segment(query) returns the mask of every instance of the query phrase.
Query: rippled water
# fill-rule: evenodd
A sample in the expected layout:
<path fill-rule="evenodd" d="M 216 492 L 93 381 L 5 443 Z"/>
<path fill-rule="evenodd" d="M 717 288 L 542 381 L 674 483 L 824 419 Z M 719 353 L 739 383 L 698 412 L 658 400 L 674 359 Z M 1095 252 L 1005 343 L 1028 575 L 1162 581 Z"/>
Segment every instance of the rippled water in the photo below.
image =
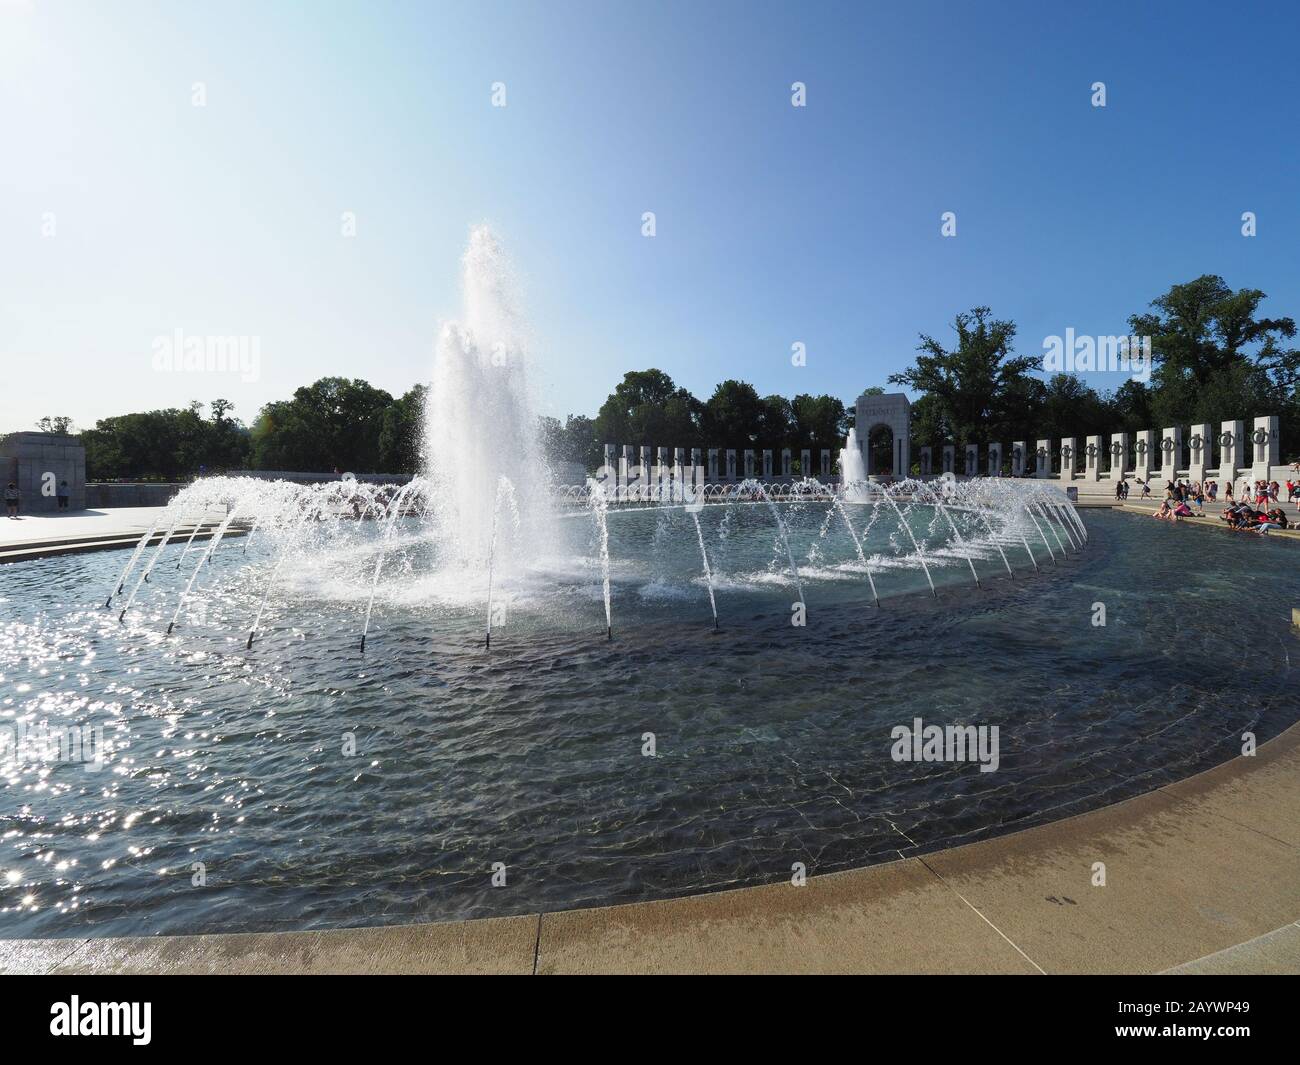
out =
<path fill-rule="evenodd" d="M 575 547 L 568 560 L 498 579 L 504 609 L 489 655 L 482 648 L 483 574 L 427 577 L 414 528 L 386 571 L 364 656 L 356 644 L 377 537 L 370 522 L 289 559 L 251 652 L 243 645 L 278 546 L 270 536 L 222 544 L 172 638 L 163 635 L 194 554 L 178 572 L 169 547 L 123 625 L 101 603 L 125 560 L 119 551 L 0 567 L 0 723 L 101 724 L 111 748 L 101 769 L 0 755 L 0 936 L 116 935 L 309 928 L 506 914 L 667 896 L 787 878 L 796 860 L 815 874 L 1005 832 L 1114 802 L 1235 755 L 1246 729 L 1266 740 L 1300 716 L 1289 609 L 1300 603 L 1294 544 L 1156 523 L 1139 516 L 1085 510 L 1088 549 L 1054 566 L 1038 540 L 1039 576 L 1004 542 L 1015 580 L 991 545 L 971 551 L 984 588 L 976 590 L 961 551 L 934 557 L 937 602 L 914 564 L 873 568 L 884 605 L 874 607 L 851 543 L 834 528 L 813 550 L 826 506 L 787 509 L 807 601 L 807 627 L 790 625 L 794 584 L 762 508 L 707 508 L 701 516 L 716 573 L 721 632 L 714 635 L 694 531 L 683 512 L 611 512 L 614 641 L 608 643 L 586 517 L 562 520 Z M 1000 726 L 1000 766 L 893 762 L 891 729 L 918 716 L 927 722 Z M 867 536 L 867 554 L 885 553 L 898 528 L 882 519 Z M 492 886 L 493 863 L 505 863 L 506 886 Z M 657 757 L 643 757 L 643 734 L 654 733 Z M 1096 602 L 1107 606 L 1107 626 L 1092 626 Z M 192 885 L 200 861 L 207 884 Z"/>

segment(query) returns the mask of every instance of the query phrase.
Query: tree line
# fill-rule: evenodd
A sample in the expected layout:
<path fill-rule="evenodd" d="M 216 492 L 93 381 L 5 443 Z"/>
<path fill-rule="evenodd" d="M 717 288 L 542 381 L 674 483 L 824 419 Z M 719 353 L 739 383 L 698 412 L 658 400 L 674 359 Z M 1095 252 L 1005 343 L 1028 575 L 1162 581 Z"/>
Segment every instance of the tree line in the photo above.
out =
<path fill-rule="evenodd" d="M 1125 381 L 1113 390 L 1097 391 L 1069 372 L 1041 377 L 1042 357 L 1015 354 L 1016 324 L 980 306 L 954 316 L 952 342 L 921 333 L 914 363 L 887 380 L 918 395 L 912 406 L 913 445 L 1003 442 L 1141 430 L 1277 413 L 1284 441 L 1300 442 L 1300 352 L 1291 344 L 1297 331 L 1293 319 L 1260 317 L 1264 292 L 1253 289 L 1232 290 L 1219 276 L 1207 275 L 1173 287 L 1128 321 L 1132 334 L 1151 338 L 1151 379 Z M 176 479 L 231 469 L 413 473 L 421 469 L 425 386 L 417 385 L 398 398 L 359 379 L 328 377 L 296 390 L 290 399 L 268 403 L 246 427 L 225 399 L 168 409 L 108 417 L 82 433 L 89 479 Z M 763 448 L 838 452 L 853 418 L 841 400 L 830 395 L 763 396 L 747 381 L 724 380 L 702 401 L 658 368 L 627 372 L 593 417 L 541 418 L 540 441 L 551 459 L 581 464 L 591 471 L 602 463 L 604 443 L 682 447 Z M 66 417 L 41 419 L 46 431 L 72 428 Z"/>
<path fill-rule="evenodd" d="M 222 398 L 211 401 L 205 417 L 202 403 L 194 400 L 184 409 L 171 408 L 105 418 L 80 434 L 87 458 L 87 478 L 94 481 L 118 479 L 180 481 L 199 475 L 242 469 L 330 473 L 334 471 L 412 473 L 419 469 L 425 386 L 417 385 L 399 398 L 362 380 L 329 376 L 296 390 L 292 398 L 265 404 L 250 428 L 233 415 L 234 405 Z"/>
<path fill-rule="evenodd" d="M 912 408 L 912 438 L 918 444 L 1010 441 L 1068 437 L 1210 423 L 1217 433 L 1219 422 L 1268 414 L 1279 415 L 1282 441 L 1300 442 L 1300 405 L 1296 392 L 1300 377 L 1300 351 L 1288 343 L 1297 335 L 1294 319 L 1261 317 L 1257 311 L 1266 294 L 1256 289 L 1232 290 L 1220 276 L 1206 275 L 1173 287 L 1127 321 L 1133 336 L 1150 337 L 1152 366 L 1149 381 L 1128 379 L 1113 390 L 1098 392 L 1071 373 L 1059 373 L 1045 379 L 1032 375 L 1041 365 L 1041 356 L 1017 356 L 1012 349 L 1017 329 L 1013 321 L 996 319 L 986 306 L 958 314 L 952 324 L 956 342 L 947 345 L 923 333 L 913 365 L 888 379 L 921 395 Z"/>

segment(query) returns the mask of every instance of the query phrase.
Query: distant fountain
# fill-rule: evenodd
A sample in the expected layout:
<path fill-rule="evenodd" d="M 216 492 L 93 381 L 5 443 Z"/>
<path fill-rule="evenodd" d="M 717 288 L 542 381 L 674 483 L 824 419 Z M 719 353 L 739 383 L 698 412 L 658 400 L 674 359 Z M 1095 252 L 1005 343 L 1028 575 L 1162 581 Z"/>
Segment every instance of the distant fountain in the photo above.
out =
<path fill-rule="evenodd" d="M 856 433 L 856 426 L 849 429 L 845 447 L 840 452 L 840 465 L 842 482 L 846 498 L 850 501 L 859 501 L 867 497 L 869 493 L 865 487 L 868 477 L 863 456 Z"/>

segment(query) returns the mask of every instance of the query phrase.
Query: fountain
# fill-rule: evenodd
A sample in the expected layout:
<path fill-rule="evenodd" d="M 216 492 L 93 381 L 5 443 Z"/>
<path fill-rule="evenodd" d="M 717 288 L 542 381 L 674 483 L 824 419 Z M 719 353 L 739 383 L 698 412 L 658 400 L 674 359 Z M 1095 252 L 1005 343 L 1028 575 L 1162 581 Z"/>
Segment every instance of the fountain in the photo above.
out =
<path fill-rule="evenodd" d="M 991 694 L 977 709 L 991 717 L 1005 708 L 1005 659 L 983 652 L 978 635 L 1002 608 L 1032 641 L 1051 629 L 1088 534 L 1060 488 L 1041 480 L 867 480 L 855 431 L 841 453 L 842 483 L 810 478 L 696 485 L 673 460 L 670 478 L 624 491 L 598 480 L 553 487 L 539 444 L 529 341 L 500 244 L 481 227 L 469 235 L 461 318 L 440 328 L 427 405 L 423 472 L 397 485 L 349 477 L 304 484 L 247 477 L 206 477 L 182 489 L 131 551 L 11 566 L 15 620 L 0 630 L 0 681 L 19 680 L 3 709 L 29 717 L 101 706 L 126 744 L 104 788 L 6 767 L 21 789 L 10 867 L 51 872 L 54 852 L 73 862 L 46 891 L 55 903 L 13 919 L 19 931 L 73 933 L 83 912 L 115 932 L 196 931 L 235 912 L 283 928 L 304 917 L 323 925 L 415 910 L 434 897 L 439 918 L 491 912 L 499 893 L 479 890 L 481 857 L 499 844 L 527 907 L 619 898 L 631 881 L 694 888 L 767 877 L 797 836 L 853 865 L 897 851 L 897 823 L 917 838 L 968 820 L 972 802 L 1000 825 L 1062 800 L 1036 760 L 1067 716 L 1044 713 L 1022 771 L 1009 759 L 996 795 L 946 799 L 934 778 L 896 777 L 893 763 L 861 755 L 932 693 L 968 692 L 976 675 Z M 230 904 L 199 913 L 170 876 L 212 853 Z M 1030 648 L 1017 668 L 1029 672 L 1021 718 L 1034 721 L 1036 692 L 1058 690 L 1057 656 Z M 1106 630 L 1070 653 L 1125 667 Z M 672 756 L 644 760 L 629 739 L 656 731 Z M 817 790 L 822 770 L 854 788 L 823 804 Z M 806 632 L 790 639 L 791 600 L 808 609 Z M 1044 549 L 1055 565 L 1039 580 L 1009 580 L 1036 571 Z M 1113 773 L 1103 770 L 1097 792 L 1112 802 Z M 621 852 L 649 863 L 630 879 Z M 1160 718 L 1168 705 L 1163 690 L 1148 712 Z M 951 661 L 961 666 L 959 684 L 941 675 Z M 365 756 L 339 755 L 341 736 Z M 128 855 L 127 879 L 112 862 Z"/>
<path fill-rule="evenodd" d="M 424 473 L 397 487 L 344 479 L 310 485 L 227 477 L 200 480 L 181 492 L 141 539 L 112 586 L 105 607 L 122 595 L 148 544 L 165 529 L 117 614 L 123 626 L 148 583 L 155 603 L 171 594 L 150 579 L 185 520 L 194 523 L 175 562 L 180 570 L 202 529 L 209 539 L 175 601 L 165 632 L 172 635 L 228 532 L 247 532 L 239 564 L 221 566 L 216 596 L 257 585 L 244 651 L 270 632 L 262 623 L 278 592 L 285 607 L 282 624 L 293 624 L 297 601 L 326 574 L 340 611 L 365 602 L 358 619 L 359 650 L 365 652 L 375 616 L 400 618 L 427 605 L 452 622 L 465 610 L 486 610 L 483 647 L 492 647 L 495 598 L 519 591 L 525 620 L 544 629 L 595 566 L 607 640 L 612 638 L 613 603 L 633 593 L 619 576 L 636 558 L 637 511 L 690 512 L 691 527 L 669 535 L 692 538 L 700 560 L 694 576 L 672 563 L 646 587 L 688 598 L 701 573 L 714 631 L 718 631 L 718 595 L 774 584 L 788 585 L 806 610 L 806 583 L 864 581 L 871 603 L 880 606 L 882 580 L 892 595 L 924 590 L 938 597 L 937 572 L 950 584 L 952 565 L 965 567 L 975 588 L 984 587 L 979 565 L 996 554 L 1008 579 L 1016 572 L 1002 544 L 1020 542 L 1034 571 L 1039 570 L 1030 537 L 1056 561 L 1083 547 L 1088 533 L 1063 492 L 1040 481 L 868 479 L 855 427 L 840 453 L 842 482 L 834 487 L 809 477 L 783 484 L 757 480 L 687 489 L 677 460 L 667 482 L 613 495 L 595 478 L 580 488 L 552 489 L 537 430 L 527 332 L 514 291 L 514 271 L 490 229 L 473 227 L 462 263 L 463 315 L 440 329 L 425 413 Z M 724 537 L 734 509 L 752 505 L 766 513 L 774 539 L 765 559 L 759 536 L 738 552 Z M 576 504 L 590 512 L 590 539 L 585 546 L 571 518 Z M 795 542 L 811 534 L 808 517 L 820 518 L 802 569 L 796 562 Z M 501 536 L 503 511 L 511 518 L 510 535 Z M 213 511 L 225 512 L 215 528 L 205 522 Z M 715 510 L 728 519 L 714 524 L 706 516 Z M 853 515 L 869 512 L 859 531 Z M 906 576 L 919 571 L 923 589 Z M 843 533 L 831 535 L 837 517 Z"/>

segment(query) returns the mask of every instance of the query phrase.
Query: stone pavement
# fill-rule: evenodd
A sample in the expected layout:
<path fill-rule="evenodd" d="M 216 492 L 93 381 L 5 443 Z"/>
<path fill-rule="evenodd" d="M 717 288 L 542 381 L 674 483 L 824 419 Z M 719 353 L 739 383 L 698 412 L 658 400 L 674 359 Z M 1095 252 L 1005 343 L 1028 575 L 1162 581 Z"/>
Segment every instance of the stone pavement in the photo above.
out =
<path fill-rule="evenodd" d="M 68 511 L 43 514 L 21 514 L 15 521 L 0 514 L 0 562 L 17 561 L 83 551 L 132 547 L 166 511 L 162 506 L 97 510 Z M 224 509 L 213 509 L 204 520 L 205 530 L 196 535 L 196 540 L 206 539 L 208 534 L 224 517 Z M 176 529 L 173 538 L 188 538 L 193 527 L 192 519 Z M 230 535 L 238 535 L 241 530 L 231 529 Z M 160 539 L 165 528 L 156 534 Z"/>

